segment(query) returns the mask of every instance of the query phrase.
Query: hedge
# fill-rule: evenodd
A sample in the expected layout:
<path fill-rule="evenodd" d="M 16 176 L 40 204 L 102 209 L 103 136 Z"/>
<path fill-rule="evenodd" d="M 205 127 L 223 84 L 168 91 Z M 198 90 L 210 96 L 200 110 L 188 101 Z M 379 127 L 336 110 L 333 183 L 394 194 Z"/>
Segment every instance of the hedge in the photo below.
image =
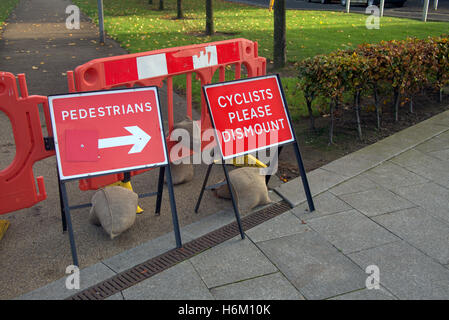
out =
<path fill-rule="evenodd" d="M 313 102 L 317 97 L 325 97 L 329 101 L 330 119 L 329 144 L 333 142 L 334 113 L 341 110 L 340 106 L 342 101 L 343 95 L 349 93 L 353 95 L 353 104 L 352 108 L 355 113 L 358 133 L 360 140 L 362 136 L 360 120 L 361 107 L 360 103 L 362 95 L 373 94 L 377 121 L 377 126 L 380 130 L 382 110 L 379 97 L 380 88 L 383 88 L 384 94 L 393 94 L 393 101 L 394 119 L 397 123 L 399 116 L 399 107 L 401 98 L 407 97 L 410 102 L 410 112 L 414 112 L 413 97 L 426 87 L 432 87 L 440 91 L 440 103 L 442 99 L 442 89 L 449 84 L 449 44 L 448 35 L 441 36 L 424 39 L 409 38 L 405 40 L 382 41 L 378 44 L 363 44 L 352 50 L 339 50 L 327 55 L 320 55 L 306 59 L 298 64 L 299 77 L 298 86 L 304 93 L 309 114 L 311 128 L 314 129 Z"/>

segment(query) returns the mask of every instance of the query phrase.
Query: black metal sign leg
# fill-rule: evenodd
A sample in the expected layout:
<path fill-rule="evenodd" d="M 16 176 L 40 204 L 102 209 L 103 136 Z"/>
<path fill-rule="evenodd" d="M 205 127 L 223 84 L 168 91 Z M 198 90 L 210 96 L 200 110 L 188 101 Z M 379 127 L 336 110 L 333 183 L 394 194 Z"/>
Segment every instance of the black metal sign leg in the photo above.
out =
<path fill-rule="evenodd" d="M 124 172 L 124 179 L 121 181 L 124 183 L 130 182 L 131 178 L 130 172 Z"/>
<path fill-rule="evenodd" d="M 163 165 L 159 170 L 158 187 L 157 196 L 155 213 L 156 215 L 160 215 L 161 206 L 163 190 L 164 182 L 165 171 L 165 167 Z"/>
<path fill-rule="evenodd" d="M 194 208 L 195 213 L 198 213 L 199 207 L 205 190 L 208 180 L 212 167 L 214 164 L 214 162 L 210 163 L 212 164 L 209 164 L 206 174 L 202 187 L 199 197 L 196 204 L 195 209 Z"/>
<path fill-rule="evenodd" d="M 222 158 L 222 164 L 224 171 L 229 191 L 230 191 L 231 198 L 234 210 L 235 215 L 240 233 L 242 239 L 245 239 L 245 235 L 242 227 L 238 205 L 236 201 L 236 197 L 234 193 L 234 191 L 231 185 L 227 168 L 224 160 Z"/>
<path fill-rule="evenodd" d="M 315 209 L 313 201 L 308 182 L 305 170 L 300 152 L 297 142 L 296 141 L 293 143 L 297 160 L 300 173 L 303 185 L 307 200 L 310 212 L 316 211 L 315 210 Z"/>
<path fill-rule="evenodd" d="M 281 152 L 283 148 L 283 146 L 281 146 L 277 148 L 276 153 L 276 157 L 271 160 L 269 166 L 270 164 L 270 168 L 274 163 L 276 165 L 279 159 L 278 159 Z M 266 177 L 266 184 L 268 187 L 268 184 L 271 178 L 272 174 L 267 174 Z"/>
<path fill-rule="evenodd" d="M 60 182 L 60 187 L 61 191 L 65 217 L 68 229 L 70 243 L 72 255 L 73 264 L 77 266 L 79 266 L 76 248 L 73 230 L 70 213 L 70 209 L 68 203 L 68 199 L 65 184 L 64 182 Z"/>
<path fill-rule="evenodd" d="M 65 213 L 64 203 L 62 194 L 61 189 L 61 182 L 59 178 L 59 174 L 57 174 L 58 178 L 58 186 L 60 202 L 60 208 L 61 214 L 62 226 L 63 232 L 66 232 L 67 230 L 67 225 Z"/>
<path fill-rule="evenodd" d="M 167 183 L 170 201 L 170 203 L 172 214 L 172 219 L 174 227 L 174 229 L 176 244 L 177 248 L 181 248 L 182 246 L 181 234 L 180 233 L 178 217 L 177 212 L 176 205 L 173 188 L 171 172 L 169 163 L 166 168 L 167 170 Z"/>

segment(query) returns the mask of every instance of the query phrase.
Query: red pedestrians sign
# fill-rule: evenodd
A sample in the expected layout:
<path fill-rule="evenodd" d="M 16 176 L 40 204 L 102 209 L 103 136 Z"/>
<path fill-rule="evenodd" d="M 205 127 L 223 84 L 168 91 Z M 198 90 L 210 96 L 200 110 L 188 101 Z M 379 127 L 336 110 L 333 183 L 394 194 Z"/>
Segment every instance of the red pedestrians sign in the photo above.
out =
<path fill-rule="evenodd" d="M 139 88 L 49 96 L 49 102 L 58 166 L 61 180 L 73 179 L 118 172 L 141 169 L 168 164 L 157 90 L 155 87 Z"/>
<path fill-rule="evenodd" d="M 246 154 L 271 147 L 291 142 L 295 140 L 279 79 L 276 75 L 265 76 L 203 86 L 203 88 L 222 155 L 224 160 L 237 156 Z"/>

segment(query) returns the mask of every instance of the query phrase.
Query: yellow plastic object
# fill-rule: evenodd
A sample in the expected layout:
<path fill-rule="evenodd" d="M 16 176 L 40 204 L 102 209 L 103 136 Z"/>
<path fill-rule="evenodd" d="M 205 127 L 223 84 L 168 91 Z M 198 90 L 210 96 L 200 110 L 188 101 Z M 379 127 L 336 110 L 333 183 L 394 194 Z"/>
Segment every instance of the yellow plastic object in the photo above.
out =
<path fill-rule="evenodd" d="M 2 239 L 8 228 L 10 224 L 11 223 L 7 220 L 0 220 L 0 240 Z"/>
<path fill-rule="evenodd" d="M 126 182 L 119 181 L 115 183 L 114 183 L 108 186 L 118 186 L 123 187 L 132 191 L 133 191 L 133 189 L 130 181 Z M 144 210 L 139 206 L 137 206 L 136 214 L 140 214 L 144 212 Z"/>
<path fill-rule="evenodd" d="M 262 162 L 255 157 L 251 155 L 246 155 L 244 156 L 238 157 L 228 160 L 225 161 L 226 164 L 231 164 L 238 167 L 251 167 L 266 168 L 267 166 Z M 218 163 L 218 160 L 215 160 L 216 163 Z"/>
<path fill-rule="evenodd" d="M 271 12 L 274 4 L 274 0 L 270 0 L 269 9 L 270 13 Z"/>

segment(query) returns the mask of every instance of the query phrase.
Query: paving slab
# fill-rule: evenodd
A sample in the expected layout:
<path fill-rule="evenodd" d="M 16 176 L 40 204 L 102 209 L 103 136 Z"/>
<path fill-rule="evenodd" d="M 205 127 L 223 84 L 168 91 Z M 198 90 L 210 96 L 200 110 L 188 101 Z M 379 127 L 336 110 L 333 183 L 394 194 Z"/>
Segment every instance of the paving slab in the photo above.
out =
<path fill-rule="evenodd" d="M 189 261 L 184 261 L 162 272 L 123 291 L 124 300 L 201 300 L 203 299 L 212 300 L 213 298 L 208 289 Z"/>
<path fill-rule="evenodd" d="M 444 149 L 446 150 L 437 151 L 428 153 L 429 156 L 436 158 L 440 160 L 449 162 L 449 149 Z"/>
<path fill-rule="evenodd" d="M 343 212 L 332 215 L 310 220 L 307 224 L 345 254 L 382 245 L 388 243 L 401 240 L 390 232 L 377 224 L 362 214 L 355 210 Z"/>
<path fill-rule="evenodd" d="M 235 214 L 232 208 L 227 208 L 229 209 L 222 210 L 214 214 L 205 217 L 198 221 L 186 226 L 182 228 L 182 232 L 187 238 L 191 239 L 195 239 L 235 221 Z M 261 206 L 254 208 L 251 212 L 261 210 L 273 204 L 283 200 L 273 189 L 268 192 L 270 198 L 272 202 L 269 204 Z"/>
<path fill-rule="evenodd" d="M 252 209 L 251 211 L 247 212 L 241 212 L 241 214 L 246 215 L 250 213 L 256 212 L 267 208 L 274 204 L 284 200 L 275 190 L 269 190 L 268 193 L 269 198 L 271 201 L 272 202 L 262 205 L 260 205 Z"/>
<path fill-rule="evenodd" d="M 448 124 L 442 124 L 445 120 L 449 118 L 449 112 L 446 111 L 442 113 L 424 121 L 400 131 L 382 140 L 381 143 L 388 144 L 392 143 L 401 147 L 402 148 L 401 152 L 424 142 L 448 130 Z M 390 156 L 394 156 L 391 153 Z"/>
<path fill-rule="evenodd" d="M 222 210 L 212 215 L 206 217 L 185 227 L 182 228 L 182 232 L 188 237 L 192 239 L 195 239 L 204 235 L 210 232 L 219 228 L 235 221 L 235 215 L 233 209 L 226 210 Z"/>
<path fill-rule="evenodd" d="M 380 186 L 376 183 L 362 175 L 357 176 L 346 181 L 330 189 L 328 191 L 337 196 L 347 194 L 356 193 L 372 189 Z"/>
<path fill-rule="evenodd" d="M 15 299 L 22 300 L 62 300 L 67 298 L 102 281 L 103 281 L 112 277 L 116 274 L 109 268 L 102 263 L 98 263 L 80 270 L 80 289 L 67 289 L 66 284 L 67 277 L 61 278 L 47 285 L 18 297 Z"/>
<path fill-rule="evenodd" d="M 224 286 L 211 289 L 211 292 L 214 297 L 219 300 L 304 300 L 304 298 L 298 291 L 281 273 L 277 272 L 277 273 L 259 277 Z"/>
<path fill-rule="evenodd" d="M 385 188 L 390 189 L 397 187 L 404 186 L 420 184 L 428 182 L 428 180 L 391 162 L 387 161 L 376 167 L 362 174 L 366 177 Z"/>
<path fill-rule="evenodd" d="M 374 189 L 358 193 L 338 196 L 343 200 L 357 210 L 368 216 L 374 216 L 407 208 L 417 206 L 414 204 L 388 190 L 381 188 Z"/>
<path fill-rule="evenodd" d="M 420 300 L 423 299 L 449 299 L 449 270 L 444 267 L 408 244 L 401 241 L 351 254 L 348 256 L 363 269 L 370 265 L 377 265 L 380 271 L 379 276 L 380 284 L 400 299 Z"/>
<path fill-rule="evenodd" d="M 335 297 L 330 299 L 331 300 L 365 300 L 363 301 L 370 300 L 397 300 L 393 295 L 383 288 L 381 287 L 378 289 L 364 289 L 352 292 Z"/>
<path fill-rule="evenodd" d="M 447 142 L 449 142 L 449 130 L 446 131 L 436 136 L 436 138 L 443 140 Z M 449 116 L 448 119 L 449 121 Z M 448 125 L 449 127 L 449 124 Z"/>
<path fill-rule="evenodd" d="M 445 111 L 427 120 L 426 121 L 431 124 L 440 125 L 440 126 L 449 127 L 449 112 L 447 111 Z"/>
<path fill-rule="evenodd" d="M 391 161 L 415 173 L 446 187 L 449 187 L 449 170 L 446 168 L 449 168 L 449 161 L 444 161 L 430 156 L 417 150 L 413 149 L 391 159 Z"/>
<path fill-rule="evenodd" d="M 325 192 L 313 198 L 315 206 L 315 211 L 310 212 L 306 203 L 300 205 L 292 209 L 291 208 L 291 212 L 300 219 L 305 221 L 323 216 L 345 211 L 352 209 L 349 205 L 331 193 L 329 192 Z"/>
<path fill-rule="evenodd" d="M 283 184 L 284 182 L 276 175 L 272 175 L 267 186 L 270 190 L 275 188 Z"/>
<path fill-rule="evenodd" d="M 362 270 L 317 233 L 313 231 L 308 231 L 290 236 L 258 243 L 258 246 L 264 253 L 280 270 L 287 278 L 300 292 L 306 299 L 324 299 L 365 287 L 365 282 L 366 276 Z"/>
<path fill-rule="evenodd" d="M 426 153 L 443 150 L 449 148 L 448 141 L 439 137 L 445 137 L 441 135 L 439 135 L 415 147 L 414 149 L 424 153 Z"/>
<path fill-rule="evenodd" d="M 347 179 L 347 178 L 335 173 L 320 169 L 317 169 L 307 174 L 308 181 L 312 196 L 319 194 L 340 183 Z M 297 206 L 302 203 L 306 201 L 306 197 L 302 183 L 301 178 L 296 178 L 282 185 L 274 190 L 280 195 L 293 207 Z"/>
<path fill-rule="evenodd" d="M 281 201 L 284 199 L 278 194 L 277 194 L 275 190 L 269 190 L 268 194 L 270 199 L 273 202 L 271 203 L 276 203 Z"/>
<path fill-rule="evenodd" d="M 123 294 L 120 292 L 115 294 L 111 296 L 110 296 L 104 300 L 124 300 Z"/>
<path fill-rule="evenodd" d="M 173 232 L 172 232 L 146 242 L 140 245 L 120 253 L 107 259 L 103 260 L 103 263 L 113 270 L 118 273 L 122 272 L 159 255 L 176 247 L 176 241 Z M 181 230 L 181 236 L 184 243 L 193 239 Z"/>
<path fill-rule="evenodd" d="M 425 212 L 423 208 L 413 208 L 375 217 L 372 219 L 380 224 L 401 238 L 422 251 L 442 264 L 449 264 L 449 225 L 441 222 Z"/>
<path fill-rule="evenodd" d="M 289 211 L 288 211 L 255 227 L 250 229 L 246 231 L 246 235 L 255 243 L 274 239 L 299 233 L 306 231 L 310 228 L 303 224 L 300 219 L 299 219 Z"/>
<path fill-rule="evenodd" d="M 358 175 L 363 172 L 377 165 L 381 160 L 377 159 L 373 159 L 368 155 L 366 155 L 358 151 L 350 154 L 334 161 L 321 167 L 321 169 L 343 176 L 347 178 L 351 178 Z"/>
<path fill-rule="evenodd" d="M 334 172 L 345 176 L 352 177 L 361 173 L 389 159 L 394 156 L 399 154 L 435 136 L 447 131 L 447 125 L 440 125 L 440 121 L 443 122 L 449 116 L 449 112 L 444 112 L 444 114 L 437 115 L 438 120 L 432 118 L 424 121 L 414 126 L 403 130 L 380 141 L 323 166 L 322 169 Z"/>
<path fill-rule="evenodd" d="M 405 187 L 401 187 L 394 190 L 394 192 L 405 198 L 426 210 L 427 213 L 437 218 L 449 223 L 449 190 L 434 183 L 427 183 L 425 184 Z"/>
<path fill-rule="evenodd" d="M 246 238 L 243 241 L 239 236 L 231 239 L 196 256 L 190 259 L 193 265 L 209 289 L 215 287 L 275 272 L 279 271 L 251 241 Z"/>

